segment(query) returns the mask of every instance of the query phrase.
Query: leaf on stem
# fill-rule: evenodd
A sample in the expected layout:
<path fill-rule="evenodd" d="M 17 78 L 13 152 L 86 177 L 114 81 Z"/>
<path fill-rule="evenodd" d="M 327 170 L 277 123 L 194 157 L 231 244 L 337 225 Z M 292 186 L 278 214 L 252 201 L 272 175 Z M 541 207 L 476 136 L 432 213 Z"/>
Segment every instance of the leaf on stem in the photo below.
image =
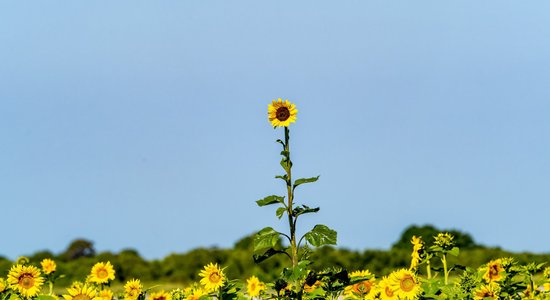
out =
<path fill-rule="evenodd" d="M 284 197 L 275 195 L 272 195 L 256 201 L 257 205 L 261 207 L 273 204 L 280 203 L 284 204 Z"/>
<path fill-rule="evenodd" d="M 284 174 L 286 175 L 279 175 L 275 176 L 275 178 L 284 180 L 286 183 L 288 180 L 288 175 Z"/>
<path fill-rule="evenodd" d="M 321 176 L 317 176 L 315 177 L 307 178 L 303 178 L 297 179 L 294 183 L 294 188 L 295 188 L 300 185 L 305 183 L 309 183 L 316 182 L 319 178 Z"/>
<path fill-rule="evenodd" d="M 280 219 L 281 219 L 285 211 L 287 210 L 286 207 L 280 207 L 278 208 L 277 208 L 276 212 L 276 216 Z"/>
<path fill-rule="evenodd" d="M 305 234 L 304 237 L 312 246 L 318 247 L 324 245 L 336 245 L 337 237 L 337 232 L 322 224 L 318 224 L 310 231 Z"/>
<path fill-rule="evenodd" d="M 459 255 L 459 248 L 457 247 L 453 247 L 452 249 L 447 252 L 447 253 L 456 257 Z"/>
<path fill-rule="evenodd" d="M 313 208 L 311 208 L 305 205 L 300 206 L 302 207 L 297 207 L 293 209 L 293 216 L 297 217 L 303 214 L 310 213 L 315 213 L 319 211 L 320 209 L 319 207 Z"/>
<path fill-rule="evenodd" d="M 284 170 L 288 173 L 289 171 L 292 166 L 292 162 L 286 158 L 283 158 L 280 163 Z"/>
<path fill-rule="evenodd" d="M 254 240 L 254 251 L 262 250 L 268 248 L 274 248 L 279 240 L 279 236 L 281 234 L 273 229 L 274 228 L 269 227 L 265 227 L 255 235 Z"/>
<path fill-rule="evenodd" d="M 273 256 L 277 254 L 282 254 L 286 253 L 285 251 L 281 250 L 275 250 L 274 248 L 270 248 L 262 254 L 261 255 L 255 254 L 253 255 L 253 259 L 256 264 L 257 264 L 267 259 L 272 256 Z"/>

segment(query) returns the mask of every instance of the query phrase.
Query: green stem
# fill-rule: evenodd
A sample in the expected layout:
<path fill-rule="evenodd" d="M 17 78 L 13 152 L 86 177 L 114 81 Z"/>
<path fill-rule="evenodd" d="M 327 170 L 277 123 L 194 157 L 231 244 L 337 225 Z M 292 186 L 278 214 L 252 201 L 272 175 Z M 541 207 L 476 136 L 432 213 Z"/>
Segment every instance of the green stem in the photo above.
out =
<path fill-rule="evenodd" d="M 446 286 L 448 283 L 448 271 L 447 264 L 446 255 L 444 254 L 441 259 L 443 264 L 444 270 L 444 281 Z"/>
<path fill-rule="evenodd" d="M 287 176 L 287 190 L 288 196 L 287 200 L 288 202 L 287 207 L 287 211 L 290 230 L 290 242 L 292 261 L 293 267 L 296 267 L 298 264 L 298 251 L 296 241 L 296 224 L 294 220 L 293 213 L 293 190 L 292 185 L 291 166 L 289 140 L 289 131 L 288 127 L 284 127 L 285 129 L 285 147 L 287 163 L 287 170 L 286 168 Z"/>
<path fill-rule="evenodd" d="M 426 263 L 426 267 L 428 280 L 429 278 L 430 280 L 432 276 L 431 275 L 431 269 L 430 260 L 428 256 Z"/>
<path fill-rule="evenodd" d="M 50 296 L 53 295 L 53 283 L 50 279 L 49 284 L 49 294 Z"/>

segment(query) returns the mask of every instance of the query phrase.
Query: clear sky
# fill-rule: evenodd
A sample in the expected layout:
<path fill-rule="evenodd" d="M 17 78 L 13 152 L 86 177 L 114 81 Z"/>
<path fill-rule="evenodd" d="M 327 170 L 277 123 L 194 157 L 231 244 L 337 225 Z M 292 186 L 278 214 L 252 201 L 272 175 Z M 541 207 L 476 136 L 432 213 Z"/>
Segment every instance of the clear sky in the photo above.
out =
<path fill-rule="evenodd" d="M 0 10 L 0 254 L 12 258 L 44 249 L 59 253 L 76 237 L 91 239 L 99 251 L 135 248 L 148 259 L 203 246 L 229 247 L 240 238 L 268 225 L 286 231 L 285 223 L 275 217 L 272 207 L 257 208 L 255 201 L 265 196 L 284 193 L 283 183 L 272 176 L 280 174 L 278 138 L 282 138 L 282 129 L 274 130 L 267 121 L 267 104 L 278 96 L 297 103 L 298 121 L 291 128 L 295 177 L 321 176 L 319 182 L 299 188 L 296 201 L 322 209 L 299 224 L 305 229 L 322 222 L 338 231 L 339 246 L 354 249 L 389 248 L 407 225 L 430 223 L 441 228 L 455 228 L 470 233 L 478 242 L 515 251 L 550 252 L 550 201 L 550 1 L 61 1 L 1 1 Z"/>

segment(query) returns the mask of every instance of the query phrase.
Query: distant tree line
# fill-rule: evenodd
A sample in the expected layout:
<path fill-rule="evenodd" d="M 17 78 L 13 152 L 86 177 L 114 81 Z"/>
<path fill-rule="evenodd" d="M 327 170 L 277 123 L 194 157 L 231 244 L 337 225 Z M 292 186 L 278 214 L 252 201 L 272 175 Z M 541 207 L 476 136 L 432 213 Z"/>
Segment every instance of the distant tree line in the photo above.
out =
<path fill-rule="evenodd" d="M 57 255 L 48 251 L 36 252 L 28 258 L 37 266 L 43 258 L 53 258 L 57 263 L 59 273 L 66 275 L 56 283 L 61 286 L 67 286 L 76 280 L 84 280 L 89 273 L 92 266 L 99 261 L 110 261 L 115 267 L 117 281 L 126 281 L 133 278 L 138 278 L 146 282 L 168 282 L 187 283 L 198 280 L 198 273 L 206 263 L 215 262 L 227 267 L 225 271 L 229 278 L 245 279 L 254 274 L 264 281 L 274 281 L 283 267 L 288 266 L 287 256 L 274 256 L 259 264 L 255 264 L 252 258 L 253 250 L 253 235 L 240 239 L 231 249 L 209 248 L 200 248 L 179 254 L 171 254 L 160 260 L 144 260 L 137 251 L 130 249 L 124 250 L 118 253 L 106 252 L 97 253 L 93 246 L 93 242 L 83 239 L 74 240 L 64 252 Z M 311 250 L 310 258 L 313 269 L 343 268 L 350 271 L 368 269 L 379 276 L 384 275 L 397 268 L 407 268 L 410 263 L 411 239 L 413 235 L 422 236 L 428 245 L 435 234 L 441 231 L 430 225 L 411 226 L 406 229 L 390 250 L 376 250 L 354 251 L 341 248 L 327 247 Z M 449 263 L 472 267 L 477 267 L 490 260 L 502 257 L 513 257 L 521 263 L 538 262 L 550 262 L 550 254 L 514 253 L 497 248 L 476 244 L 470 235 L 456 230 L 446 230 L 454 235 L 461 252 L 458 258 L 450 257 Z M 0 276 L 5 277 L 13 262 L 0 256 Z"/>

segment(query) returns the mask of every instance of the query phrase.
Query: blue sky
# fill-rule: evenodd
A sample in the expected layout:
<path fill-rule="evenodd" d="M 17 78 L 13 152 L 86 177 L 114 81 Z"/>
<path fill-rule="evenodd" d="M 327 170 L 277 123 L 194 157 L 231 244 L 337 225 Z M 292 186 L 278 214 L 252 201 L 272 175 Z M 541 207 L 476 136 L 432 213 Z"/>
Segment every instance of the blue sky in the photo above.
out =
<path fill-rule="evenodd" d="M 201 1 L 5 1 L 0 4 L 0 188 L 2 240 L 0 254 L 11 258 L 41 250 L 62 251 L 72 239 L 82 237 L 93 240 L 98 251 L 134 248 L 149 259 L 204 246 L 229 247 L 240 238 L 266 226 L 287 230 L 271 208 L 258 208 L 254 201 L 267 195 L 284 193 L 284 185 L 272 177 L 280 173 L 277 139 L 282 137 L 282 130 L 273 130 L 267 121 L 267 104 L 278 96 L 295 102 L 299 110 L 297 123 L 291 125 L 295 177 L 321 176 L 318 182 L 299 189 L 297 202 L 321 207 L 321 211 L 299 223 L 303 231 L 320 222 L 338 230 L 340 246 L 353 249 L 388 248 L 407 225 L 430 223 L 442 228 L 456 228 L 470 233 L 478 242 L 515 251 L 550 252 L 548 218 L 550 189 L 550 120 L 550 34 L 549 3 L 544 1 L 339 1 Z"/>

